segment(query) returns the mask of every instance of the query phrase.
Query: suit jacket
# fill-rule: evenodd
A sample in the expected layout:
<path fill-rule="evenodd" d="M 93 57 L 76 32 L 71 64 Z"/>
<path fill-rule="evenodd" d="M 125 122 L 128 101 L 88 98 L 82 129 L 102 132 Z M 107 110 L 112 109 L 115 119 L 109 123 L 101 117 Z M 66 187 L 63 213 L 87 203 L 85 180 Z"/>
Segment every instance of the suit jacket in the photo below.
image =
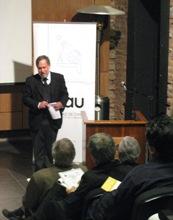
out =
<path fill-rule="evenodd" d="M 54 129 L 58 129 L 61 127 L 62 121 L 62 116 L 61 119 L 53 120 L 50 115 L 47 108 L 43 110 L 38 109 L 38 103 L 44 100 L 44 86 L 41 80 L 40 74 L 36 74 L 31 76 L 26 79 L 26 81 L 23 93 L 23 102 L 28 108 L 29 106 L 29 125 L 32 131 L 33 130 L 37 130 L 42 122 L 44 118 L 47 118 Z M 68 100 L 68 93 L 63 75 L 62 75 L 58 73 L 51 72 L 51 79 L 50 88 L 51 102 L 55 102 L 59 101 L 63 104 L 64 108 Z M 61 116 L 64 109 L 60 110 Z"/>
<path fill-rule="evenodd" d="M 33 173 L 33 174 L 27 186 L 25 195 L 23 199 L 23 202 L 24 208 L 33 212 L 35 212 L 41 204 L 42 203 L 44 198 L 48 196 L 49 197 L 48 193 L 49 193 L 56 182 L 56 186 L 57 184 L 58 186 L 57 181 L 60 178 L 59 173 L 60 172 L 66 171 L 71 169 L 74 168 L 81 168 L 85 173 L 87 169 L 87 168 L 81 164 L 77 164 L 73 163 L 70 167 L 63 168 L 54 166 L 49 168 L 45 168 Z M 66 195 L 66 191 L 65 188 L 59 185 L 57 195 L 60 196 Z M 54 193 L 56 192 L 54 191 L 53 191 Z"/>
<path fill-rule="evenodd" d="M 79 187 L 77 189 L 74 193 L 74 194 L 78 195 L 79 198 L 84 198 L 88 192 L 89 192 L 97 188 L 100 188 L 103 183 L 104 183 L 108 176 L 110 176 L 120 181 L 122 181 L 129 172 L 130 171 L 137 165 L 136 163 L 128 162 L 122 162 L 122 163 L 118 160 L 113 160 L 113 161 L 103 164 L 101 164 L 95 167 L 91 170 L 89 170 L 82 176 Z M 72 192 L 71 195 L 72 197 Z"/>

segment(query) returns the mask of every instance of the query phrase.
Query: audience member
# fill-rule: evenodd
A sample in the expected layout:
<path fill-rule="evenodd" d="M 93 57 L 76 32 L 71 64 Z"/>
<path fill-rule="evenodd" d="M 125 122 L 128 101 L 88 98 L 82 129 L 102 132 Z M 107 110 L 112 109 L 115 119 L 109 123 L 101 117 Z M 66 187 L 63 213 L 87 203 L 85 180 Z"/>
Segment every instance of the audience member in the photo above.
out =
<path fill-rule="evenodd" d="M 125 178 L 118 188 L 119 189 L 107 193 L 102 197 L 96 203 L 90 219 L 95 220 L 111 220 L 118 219 L 125 220 L 130 219 L 132 212 L 132 208 L 136 197 L 143 192 L 150 189 L 157 188 L 165 186 L 173 186 L 173 119 L 165 115 L 160 116 L 148 123 L 146 130 L 146 137 L 148 142 L 149 148 L 151 155 L 151 159 L 145 164 L 140 165 L 133 169 Z"/>
<path fill-rule="evenodd" d="M 124 136 L 126 137 L 123 137 L 119 144 L 118 151 L 119 160 L 123 163 L 127 163 L 128 164 L 132 163 L 132 164 L 137 162 L 137 158 L 138 159 L 141 152 L 140 146 L 138 141 L 133 137 L 129 136 Z"/>
<path fill-rule="evenodd" d="M 81 167 L 85 172 L 86 170 L 85 166 L 80 166 L 73 163 L 73 162 L 75 155 L 75 149 L 73 143 L 68 138 L 64 138 L 55 142 L 52 147 L 52 153 L 54 164 L 54 166 L 47 168 L 42 169 L 34 173 L 31 178 L 27 186 L 25 196 L 24 194 L 23 203 L 23 207 L 15 210 L 13 211 L 9 211 L 5 208 L 2 212 L 5 217 L 12 219 L 21 219 L 17 217 L 21 217 L 25 214 L 30 215 L 36 211 L 40 205 L 44 198 L 48 192 L 59 178 L 59 172 L 70 170 L 70 169 L 75 168 Z M 65 188 L 60 186 L 59 187 L 59 191 L 58 196 L 64 197 L 66 194 Z"/>
<path fill-rule="evenodd" d="M 133 147 L 132 144 L 132 139 L 134 142 L 134 139 L 130 137 L 125 137 L 126 143 L 122 142 L 121 147 L 122 151 L 121 158 L 125 161 L 121 162 L 118 160 L 114 159 L 115 151 L 115 144 L 111 136 L 107 134 L 103 133 L 96 133 L 90 137 L 88 144 L 88 148 L 95 162 L 96 166 L 92 170 L 88 170 L 82 177 L 79 186 L 76 191 L 69 194 L 65 199 L 61 201 L 57 201 L 55 197 L 54 200 L 45 203 L 41 211 L 37 212 L 33 219 L 40 220 L 51 220 L 55 219 L 62 220 L 67 218 L 72 219 L 80 219 L 81 212 L 83 205 L 84 199 L 88 193 L 95 189 L 103 193 L 100 188 L 105 181 L 109 176 L 114 178 L 120 181 L 122 181 L 126 175 L 130 170 L 136 166 L 136 163 L 132 162 L 132 158 L 136 159 L 140 152 L 140 148 L 136 141 Z M 125 149 L 129 149 L 126 142 L 131 143 L 131 150 L 128 150 L 131 152 L 130 161 L 129 165 L 127 162 L 127 158 L 124 153 Z"/>

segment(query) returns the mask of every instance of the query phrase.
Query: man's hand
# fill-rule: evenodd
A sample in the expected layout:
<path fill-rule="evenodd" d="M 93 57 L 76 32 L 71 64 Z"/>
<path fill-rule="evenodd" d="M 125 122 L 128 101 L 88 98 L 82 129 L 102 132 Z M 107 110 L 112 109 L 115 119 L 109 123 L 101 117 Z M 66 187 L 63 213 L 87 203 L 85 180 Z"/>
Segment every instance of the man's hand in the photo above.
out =
<path fill-rule="evenodd" d="M 44 109 L 48 107 L 48 102 L 46 101 L 41 101 L 43 102 L 39 102 L 38 107 L 40 109 Z"/>
<path fill-rule="evenodd" d="M 63 104 L 60 102 L 56 102 L 51 104 L 54 108 L 56 110 L 61 110 L 59 109 L 63 108 Z"/>
<path fill-rule="evenodd" d="M 74 186 L 70 187 L 72 188 L 66 188 L 66 193 L 69 194 L 76 191 L 77 188 Z"/>

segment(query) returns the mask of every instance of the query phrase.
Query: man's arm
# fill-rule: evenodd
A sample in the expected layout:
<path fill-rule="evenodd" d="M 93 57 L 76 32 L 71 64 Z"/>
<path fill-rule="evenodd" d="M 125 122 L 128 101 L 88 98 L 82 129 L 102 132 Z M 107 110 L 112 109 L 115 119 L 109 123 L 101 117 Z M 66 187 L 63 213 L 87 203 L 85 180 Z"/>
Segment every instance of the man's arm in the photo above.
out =
<path fill-rule="evenodd" d="M 23 200 L 23 204 L 24 208 L 30 211 L 31 212 L 35 211 L 37 209 L 40 204 L 39 205 L 40 200 L 41 192 L 40 190 L 41 186 L 39 187 L 35 180 L 36 179 L 32 176 L 27 186 L 25 196 L 24 194 Z"/>
<path fill-rule="evenodd" d="M 68 91 L 66 85 L 65 80 L 63 75 L 61 75 L 61 88 L 59 89 L 61 89 L 60 93 L 61 91 L 61 96 L 59 101 L 57 103 L 57 108 L 61 109 L 59 108 L 65 108 L 67 102 L 69 97 Z"/>
<path fill-rule="evenodd" d="M 23 91 L 23 103 L 28 107 L 31 109 L 36 110 L 38 110 L 38 106 L 39 102 L 34 98 L 32 86 L 32 84 L 31 86 L 32 82 L 31 78 L 27 78 L 25 84 Z"/>
<path fill-rule="evenodd" d="M 120 219 L 122 220 L 127 219 L 127 215 L 130 218 L 135 196 L 134 194 L 136 190 L 135 187 L 134 183 L 131 177 L 129 175 L 128 177 L 124 179 L 124 180 L 117 189 L 112 191 L 113 192 L 107 192 L 93 204 L 92 211 L 90 211 L 93 220 L 99 220 L 116 219 Z"/>

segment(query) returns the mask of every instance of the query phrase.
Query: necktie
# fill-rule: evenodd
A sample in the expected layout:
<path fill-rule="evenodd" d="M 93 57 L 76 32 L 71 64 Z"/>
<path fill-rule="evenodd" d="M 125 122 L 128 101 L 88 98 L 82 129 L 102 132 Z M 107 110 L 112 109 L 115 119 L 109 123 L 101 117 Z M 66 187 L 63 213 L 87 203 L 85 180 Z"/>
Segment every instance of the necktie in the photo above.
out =
<path fill-rule="evenodd" d="M 46 101 L 50 102 L 50 88 L 48 83 L 47 82 L 48 79 L 47 78 L 43 78 L 44 89 L 43 90 L 43 96 Z"/>
<path fill-rule="evenodd" d="M 49 79 L 45 78 L 43 80 L 43 84 L 46 85 L 48 85 L 47 80 Z"/>

